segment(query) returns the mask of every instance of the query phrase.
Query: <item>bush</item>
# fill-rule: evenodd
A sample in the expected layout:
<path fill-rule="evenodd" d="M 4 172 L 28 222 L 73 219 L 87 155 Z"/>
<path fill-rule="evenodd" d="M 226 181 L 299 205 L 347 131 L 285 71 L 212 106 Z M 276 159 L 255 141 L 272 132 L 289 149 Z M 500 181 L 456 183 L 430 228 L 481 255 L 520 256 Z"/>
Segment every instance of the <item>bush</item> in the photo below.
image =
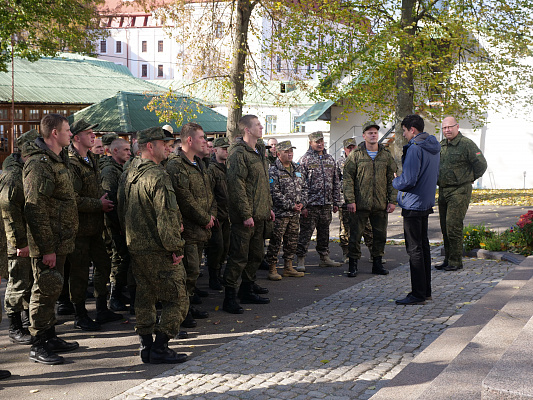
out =
<path fill-rule="evenodd" d="M 477 249 L 481 248 L 481 243 L 485 242 L 487 237 L 492 237 L 493 232 L 485 228 L 484 224 L 478 225 L 473 225 L 469 224 L 463 228 L 463 247 L 465 251 L 469 251 L 473 249 Z"/>

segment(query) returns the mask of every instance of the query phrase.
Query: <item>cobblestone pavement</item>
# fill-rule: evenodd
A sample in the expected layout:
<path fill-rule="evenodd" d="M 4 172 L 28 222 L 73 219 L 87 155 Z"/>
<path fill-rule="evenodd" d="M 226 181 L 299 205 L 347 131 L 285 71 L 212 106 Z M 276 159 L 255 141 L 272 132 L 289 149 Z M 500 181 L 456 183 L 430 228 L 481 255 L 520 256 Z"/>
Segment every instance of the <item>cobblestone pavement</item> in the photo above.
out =
<path fill-rule="evenodd" d="M 408 265 L 398 267 L 387 276 L 376 276 L 350 287 L 278 320 L 261 329 L 245 335 L 176 367 L 113 398 L 119 400 L 175 398 L 200 400 L 229 399 L 368 399 L 389 379 L 393 377 L 467 310 L 472 303 L 479 299 L 493 287 L 513 268 L 513 264 L 491 260 L 464 259 L 464 269 L 459 272 L 443 272 L 433 270 L 433 301 L 421 306 L 396 306 L 393 300 L 405 296 L 411 286 Z M 433 250 L 435 263 L 443 259 L 436 256 L 440 249 Z"/>

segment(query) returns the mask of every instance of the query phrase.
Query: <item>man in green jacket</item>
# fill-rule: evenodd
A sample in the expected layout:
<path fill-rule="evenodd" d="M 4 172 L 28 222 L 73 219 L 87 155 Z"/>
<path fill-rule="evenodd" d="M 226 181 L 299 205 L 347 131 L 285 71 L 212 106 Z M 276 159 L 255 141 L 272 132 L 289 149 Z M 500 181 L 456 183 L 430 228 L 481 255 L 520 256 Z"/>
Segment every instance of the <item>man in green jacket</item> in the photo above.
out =
<path fill-rule="evenodd" d="M 364 143 L 351 152 L 344 166 L 343 181 L 343 187 L 347 211 L 351 213 L 349 247 L 349 277 L 355 277 L 357 273 L 357 263 L 361 256 L 361 250 L 360 241 L 368 219 L 372 228 L 373 238 L 371 253 L 373 266 L 371 270 L 373 274 L 387 275 L 389 273 L 383 266 L 382 259 L 384 252 L 386 241 L 388 218 L 388 213 L 394 212 L 396 201 L 396 191 L 391 184 L 397 170 L 397 165 L 388 149 L 378 143 L 379 135 L 379 126 L 373 122 L 367 122 L 363 128 L 363 135 Z"/>
<path fill-rule="evenodd" d="M 470 202 L 473 182 L 482 176 L 487 168 L 487 163 L 481 151 L 473 141 L 463 136 L 459 130 L 459 125 L 454 117 L 445 117 L 442 123 L 442 130 L 445 137 L 441 142 L 439 177 L 438 179 L 439 193 L 438 201 L 440 224 L 444 242 L 445 258 L 443 263 L 436 266 L 436 270 L 455 271 L 463 268 L 462 262 L 463 244 L 463 222 Z"/>

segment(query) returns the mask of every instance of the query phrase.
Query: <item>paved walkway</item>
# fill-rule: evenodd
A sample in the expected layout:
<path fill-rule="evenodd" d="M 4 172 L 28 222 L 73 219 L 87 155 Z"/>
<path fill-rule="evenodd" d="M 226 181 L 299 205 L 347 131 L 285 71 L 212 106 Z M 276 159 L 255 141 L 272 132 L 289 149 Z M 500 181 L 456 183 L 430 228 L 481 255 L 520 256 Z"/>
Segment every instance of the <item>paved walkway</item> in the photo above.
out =
<path fill-rule="evenodd" d="M 266 327 L 247 334 L 176 367 L 114 398 L 118 400 L 150 399 L 154 398 L 207 399 L 368 399 L 382 386 L 383 382 L 394 376 L 468 309 L 469 305 L 479 299 L 500 281 L 514 264 L 489 260 L 465 259 L 465 269 L 459 272 L 433 272 L 433 301 L 423 306 L 396 306 L 393 300 L 404 296 L 410 289 L 409 267 L 405 265 L 392 270 L 390 275 L 373 277 L 277 320 Z M 440 262 L 443 257 L 437 257 L 438 248 L 434 250 L 434 262 Z"/>

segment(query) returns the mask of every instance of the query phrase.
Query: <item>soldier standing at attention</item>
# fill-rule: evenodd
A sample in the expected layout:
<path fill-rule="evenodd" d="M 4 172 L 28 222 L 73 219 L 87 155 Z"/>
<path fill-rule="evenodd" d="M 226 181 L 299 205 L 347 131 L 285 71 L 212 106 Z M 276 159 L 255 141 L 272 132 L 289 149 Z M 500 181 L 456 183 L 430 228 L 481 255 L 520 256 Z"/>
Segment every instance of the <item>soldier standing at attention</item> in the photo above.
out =
<path fill-rule="evenodd" d="M 225 289 L 224 310 L 233 314 L 240 314 L 245 312 L 236 300 L 238 281 L 242 276 L 242 281 L 239 290 L 242 304 L 266 304 L 271 301 L 257 294 L 267 294 L 269 289 L 263 288 L 256 284 L 256 273 L 263 258 L 264 238 L 268 223 L 275 218 L 272 208 L 272 203 L 269 188 L 268 163 L 266 159 L 264 142 L 261 140 L 263 127 L 256 115 L 245 115 L 239 120 L 238 127 L 243 136 L 236 139 L 235 143 L 230 148 L 227 163 L 227 174 L 229 201 L 229 211 L 231 224 L 230 245 L 227 265 L 224 272 Z"/>
<path fill-rule="evenodd" d="M 482 176 L 487 168 L 487 163 L 481 151 L 473 141 L 463 136 L 459 130 L 459 125 L 454 117 L 445 117 L 442 123 L 442 130 L 445 137 L 441 142 L 440 163 L 438 183 L 439 189 L 438 203 L 440 223 L 444 243 L 445 257 L 444 262 L 435 268 L 448 271 L 455 271 L 463 268 L 462 262 L 463 244 L 463 222 L 470 202 L 473 182 Z"/>
<path fill-rule="evenodd" d="M 187 313 L 189 302 L 185 285 L 185 271 L 182 263 L 184 242 L 181 238 L 179 211 L 171 179 L 160 163 L 166 158 L 165 141 L 171 140 L 159 126 L 138 132 L 138 142 L 141 156 L 139 161 L 131 165 L 121 178 L 121 186 L 118 193 L 120 209 L 123 217 L 127 244 L 131 256 L 133 273 L 137 286 L 135 305 L 136 319 L 135 331 L 140 337 L 141 346 L 140 355 L 142 362 L 155 364 L 184 362 L 188 357 L 184 354 L 178 354 L 168 347 L 169 340 L 178 334 L 180 325 Z M 156 304 L 159 300 L 162 304 L 161 318 L 157 324 Z"/>
<path fill-rule="evenodd" d="M 55 352 L 76 350 L 79 346 L 77 342 L 67 342 L 57 337 L 55 330 L 56 321 L 54 307 L 63 285 L 63 268 L 67 255 L 73 252 L 78 225 L 78 216 L 75 193 L 70 175 L 69 161 L 67 150 L 62 148 L 69 145 L 71 136 L 70 127 L 66 118 L 58 114 L 47 114 L 41 121 L 41 137 L 37 138 L 34 143 L 25 147 L 22 156 L 28 157 L 23 169 L 23 178 L 25 201 L 24 213 L 28 228 L 28 240 L 34 278 L 30 303 L 30 317 L 31 325 L 29 329 L 32 336 L 32 346 L 30 352 L 30 360 L 46 364 L 61 364 L 65 360 Z"/>
<path fill-rule="evenodd" d="M 0 227 L 5 229 L 7 237 L 8 270 L 9 276 L 3 275 L 8 279 L 4 304 L 9 321 L 9 337 L 12 342 L 22 344 L 30 344 L 31 335 L 28 330 L 29 324 L 29 307 L 33 277 L 27 237 L 27 230 L 24 215 L 24 194 L 22 178 L 23 165 L 27 157 L 22 157 L 20 151 L 25 144 L 34 142 L 39 133 L 33 129 L 18 137 L 16 142 L 19 152 L 15 152 L 4 161 L 0 178 L 0 207 L 2 211 L 3 221 Z"/>
<path fill-rule="evenodd" d="M 217 219 L 214 225 L 211 229 L 211 238 L 206 249 L 207 263 L 209 275 L 209 287 L 213 290 L 222 290 L 222 285 L 221 266 L 225 263 L 228 254 L 230 235 L 230 224 L 228 210 L 228 190 L 227 192 L 226 162 L 228 155 L 229 139 L 225 137 L 214 139 L 214 154 L 211 160 L 208 170 L 212 185 L 217 206 Z"/>
<path fill-rule="evenodd" d="M 349 248 L 349 277 L 355 277 L 357 273 L 357 263 L 361 256 L 361 238 L 366 225 L 369 219 L 372 228 L 373 240 L 371 255 L 373 264 L 372 269 L 373 274 L 385 275 L 389 273 L 383 266 L 382 261 L 387 237 L 388 213 L 395 211 L 396 191 L 391 184 L 397 170 L 397 165 L 388 149 L 378 143 L 379 133 L 379 126 L 373 122 L 367 122 L 363 128 L 364 144 L 351 152 L 344 166 L 343 181 L 344 194 L 347 210 L 351 214 Z"/>
<path fill-rule="evenodd" d="M 319 131 L 309 134 L 310 149 L 298 160 L 308 187 L 307 206 L 301 211 L 300 222 L 300 230 L 297 249 L 298 262 L 297 271 L 305 272 L 305 259 L 313 231 L 317 229 L 316 251 L 320 256 L 319 267 L 338 267 L 343 264 L 331 260 L 329 256 L 329 229 L 332 219 L 332 212 L 336 213 L 340 204 L 340 182 L 334 158 L 325 151 L 323 133 Z"/>
<path fill-rule="evenodd" d="M 71 129 L 73 136 L 72 142 L 68 149 L 72 174 L 71 175 L 77 203 L 79 226 L 75 242 L 74 252 L 67 257 L 71 265 L 69 277 L 70 296 L 75 309 L 75 318 L 74 327 L 80 329 L 88 331 L 100 330 L 100 323 L 115 321 L 122 319 L 122 315 L 114 313 L 107 308 L 107 285 L 110 276 L 111 264 L 103 239 L 104 221 L 104 214 L 113 210 L 114 205 L 102 188 L 100 174 L 97 161 L 93 154 L 89 151 L 93 144 L 95 136 L 93 129 L 98 124 L 91 124 L 81 119 L 72 124 Z M 94 266 L 94 293 L 96 300 L 96 323 L 89 317 L 85 305 L 91 260 Z"/>
<path fill-rule="evenodd" d="M 299 166 L 292 161 L 294 148 L 290 141 L 282 141 L 277 145 L 278 159 L 275 164 L 270 166 L 269 172 L 271 192 L 275 217 L 274 227 L 265 259 L 269 265 L 269 272 L 268 279 L 273 280 L 281 280 L 282 278 L 277 272 L 277 259 L 280 247 L 283 241 L 283 252 L 284 266 L 283 277 L 302 277 L 306 274 L 294 270 L 292 264 L 298 240 L 300 211 L 306 206 L 307 187 Z"/>

